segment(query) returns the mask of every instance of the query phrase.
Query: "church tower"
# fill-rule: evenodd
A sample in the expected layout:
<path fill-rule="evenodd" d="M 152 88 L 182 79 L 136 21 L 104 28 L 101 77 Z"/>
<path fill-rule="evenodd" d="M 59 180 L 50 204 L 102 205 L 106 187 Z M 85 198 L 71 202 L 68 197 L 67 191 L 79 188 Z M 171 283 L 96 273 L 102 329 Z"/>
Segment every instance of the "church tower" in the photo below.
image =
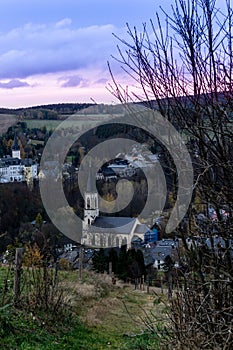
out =
<path fill-rule="evenodd" d="M 14 136 L 14 141 L 12 147 L 12 158 L 16 158 L 21 159 L 20 152 L 20 148 L 18 143 L 18 139 L 16 135 L 16 132 Z"/>
<path fill-rule="evenodd" d="M 84 211 L 84 226 L 87 227 L 93 223 L 95 219 L 99 214 L 98 199 L 98 194 L 96 190 L 96 188 L 94 188 L 94 179 L 91 168 L 91 164 L 89 167 L 89 171 L 87 184 L 87 188 L 84 194 L 84 206 L 85 204 Z"/>

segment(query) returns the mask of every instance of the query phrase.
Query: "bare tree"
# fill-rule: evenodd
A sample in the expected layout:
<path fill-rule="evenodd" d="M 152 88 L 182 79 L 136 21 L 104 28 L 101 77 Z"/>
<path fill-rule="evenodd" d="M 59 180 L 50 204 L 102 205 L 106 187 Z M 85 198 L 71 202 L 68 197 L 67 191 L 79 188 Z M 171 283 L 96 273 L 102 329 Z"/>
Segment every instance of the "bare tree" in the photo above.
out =
<path fill-rule="evenodd" d="M 110 67 L 113 82 L 109 90 L 123 103 L 135 101 L 141 101 L 147 106 L 158 111 L 173 124 L 184 136 L 191 153 L 195 172 L 194 199 L 184 223 L 180 225 L 179 232 L 183 239 L 187 249 L 187 255 L 185 260 L 186 272 L 180 280 L 181 290 L 173 300 L 170 314 L 173 324 L 174 336 L 178 343 L 186 349 L 191 348 L 231 349 L 233 345 L 233 243 L 232 239 L 233 221 L 233 130 L 232 126 L 233 122 L 233 62 L 232 29 L 233 13 L 230 0 L 226 0 L 224 6 L 219 9 L 215 0 L 175 0 L 171 16 L 162 11 L 161 15 L 156 14 L 156 20 L 144 25 L 142 31 L 128 27 L 129 40 L 119 39 L 119 55 L 116 59 L 138 88 L 130 92 L 119 85 Z M 188 247 L 185 243 L 188 233 L 193 239 L 194 235 L 199 237 Z M 203 208 L 201 212 L 195 204 L 196 196 L 200 197 Z"/>

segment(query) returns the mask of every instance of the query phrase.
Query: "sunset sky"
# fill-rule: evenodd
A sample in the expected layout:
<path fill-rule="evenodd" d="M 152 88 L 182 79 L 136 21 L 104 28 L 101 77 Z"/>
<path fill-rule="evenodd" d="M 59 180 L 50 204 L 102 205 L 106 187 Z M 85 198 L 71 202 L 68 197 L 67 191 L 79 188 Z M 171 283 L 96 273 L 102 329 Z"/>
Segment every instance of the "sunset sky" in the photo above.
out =
<path fill-rule="evenodd" d="M 116 54 L 117 39 L 114 38 L 113 33 L 121 37 L 126 37 L 126 24 L 139 26 L 144 22 L 149 20 L 159 8 L 159 4 L 170 6 L 170 0 L 161 1 L 149 0 L 4 0 L 0 0 L 0 107 L 17 107 L 60 102 L 91 102 L 92 98 L 98 103 L 110 103 L 114 101 L 113 96 L 107 91 L 106 86 L 110 79 L 106 61 L 112 61 L 116 75 L 123 84 L 125 78 L 110 56 Z"/>
<path fill-rule="evenodd" d="M 0 0 L 1 9 L 0 14 L 0 107 L 18 107 L 52 103 L 71 102 L 91 102 L 92 98 L 98 103 L 110 103 L 115 100 L 106 88 L 110 80 L 107 63 L 110 59 L 116 79 L 123 84 L 127 83 L 127 78 L 113 60 L 110 55 L 116 55 L 118 41 L 112 33 L 122 38 L 127 38 L 126 22 L 132 27 L 136 25 L 139 29 L 143 23 L 154 17 L 156 11 L 160 11 L 159 6 L 162 5 L 166 12 L 170 9 L 172 0 Z"/>

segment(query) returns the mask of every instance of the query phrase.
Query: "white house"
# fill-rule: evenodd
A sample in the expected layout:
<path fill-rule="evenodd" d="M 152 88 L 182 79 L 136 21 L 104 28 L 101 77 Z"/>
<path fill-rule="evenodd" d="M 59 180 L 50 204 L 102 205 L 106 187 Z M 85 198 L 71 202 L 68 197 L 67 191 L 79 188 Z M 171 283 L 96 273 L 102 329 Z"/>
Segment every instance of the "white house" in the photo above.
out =
<path fill-rule="evenodd" d="M 37 179 L 38 168 L 38 164 L 36 164 L 32 159 L 26 158 L 21 160 L 20 149 L 16 133 L 14 139 L 12 150 L 12 157 L 8 156 L 0 159 L 0 183 L 19 182 L 25 181 L 29 181 L 33 179 Z"/>

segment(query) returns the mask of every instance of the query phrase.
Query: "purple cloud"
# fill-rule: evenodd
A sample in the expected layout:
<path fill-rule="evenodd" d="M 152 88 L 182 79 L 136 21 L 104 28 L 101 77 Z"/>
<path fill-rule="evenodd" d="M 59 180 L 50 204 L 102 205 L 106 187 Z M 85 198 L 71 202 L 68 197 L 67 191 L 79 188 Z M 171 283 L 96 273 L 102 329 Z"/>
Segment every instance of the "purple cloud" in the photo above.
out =
<path fill-rule="evenodd" d="M 83 88 L 84 87 L 88 87 L 89 85 L 87 80 L 77 75 L 72 76 L 62 77 L 58 80 L 61 81 L 66 81 L 60 86 L 63 87 L 79 87 Z"/>
<path fill-rule="evenodd" d="M 14 79 L 10 80 L 11 81 L 5 83 L 1 82 L 0 83 L 0 89 L 11 89 L 25 87 L 29 87 L 30 85 L 26 82 L 21 81 L 17 79 Z"/>
<path fill-rule="evenodd" d="M 94 84 L 99 84 L 103 85 L 107 83 L 108 81 L 108 79 L 104 78 L 100 78 L 102 79 L 98 79 L 97 82 L 96 80 Z"/>
<path fill-rule="evenodd" d="M 20 79 L 39 74 L 55 73 L 62 72 L 71 71 L 79 69 L 88 69 L 93 66 L 106 70 L 107 66 L 106 63 L 112 53 L 113 39 L 112 32 L 118 32 L 117 28 L 110 24 L 104 25 L 96 25 L 85 27 L 73 28 L 71 20 L 67 18 L 54 24 L 40 25 L 27 24 L 23 27 L 13 29 L 7 33 L 0 33 L 0 79 Z"/>

